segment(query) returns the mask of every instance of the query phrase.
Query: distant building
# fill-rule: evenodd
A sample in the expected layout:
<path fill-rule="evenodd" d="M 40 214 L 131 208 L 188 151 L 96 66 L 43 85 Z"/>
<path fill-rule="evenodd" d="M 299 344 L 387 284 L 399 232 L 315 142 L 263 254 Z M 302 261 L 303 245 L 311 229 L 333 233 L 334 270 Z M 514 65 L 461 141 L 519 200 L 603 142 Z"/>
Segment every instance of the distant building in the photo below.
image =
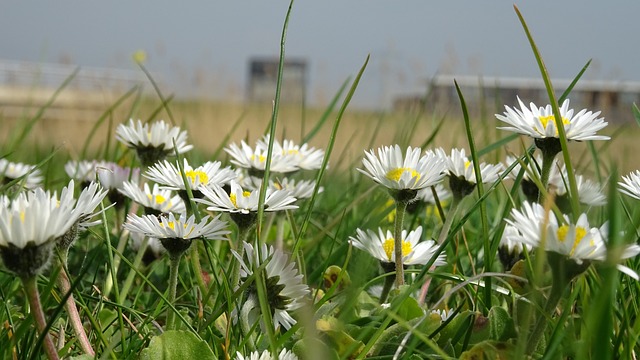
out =
<path fill-rule="evenodd" d="M 267 58 L 252 58 L 249 62 L 249 74 L 247 90 L 247 101 L 257 103 L 271 103 L 275 98 L 279 62 L 279 58 L 275 57 Z M 299 104 L 303 103 L 305 99 L 307 78 L 307 64 L 305 60 L 299 59 L 287 59 L 284 64 L 280 100 L 284 104 Z"/>
<path fill-rule="evenodd" d="M 470 112 L 475 114 L 483 107 L 490 115 L 497 112 L 502 113 L 505 105 L 516 106 L 518 97 L 528 106 L 530 102 L 534 102 L 537 106 L 543 106 L 549 103 L 547 92 L 542 80 L 531 78 L 490 77 L 439 75 L 431 79 L 424 94 L 398 97 L 394 100 L 393 109 L 411 111 L 420 109 L 432 112 L 452 114 L 460 112 L 460 102 L 454 84 L 454 80 L 458 83 Z M 572 90 L 569 96 L 572 108 L 578 111 L 584 108 L 593 111 L 601 111 L 606 120 L 613 123 L 621 123 L 633 121 L 632 107 L 633 103 L 640 103 L 640 82 L 617 81 L 580 80 Z M 572 80 L 557 79 L 552 81 L 558 99 L 564 90 L 568 88 Z"/>

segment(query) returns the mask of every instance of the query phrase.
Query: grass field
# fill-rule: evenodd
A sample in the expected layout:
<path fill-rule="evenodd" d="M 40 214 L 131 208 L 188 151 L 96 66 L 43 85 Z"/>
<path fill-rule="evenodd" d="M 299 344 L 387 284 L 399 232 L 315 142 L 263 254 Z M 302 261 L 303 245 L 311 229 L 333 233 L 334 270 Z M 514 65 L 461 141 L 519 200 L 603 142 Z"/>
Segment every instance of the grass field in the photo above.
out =
<path fill-rule="evenodd" d="M 2 159 L 37 165 L 43 188 L 60 194 L 71 178 L 63 169 L 68 160 L 109 161 L 92 166 L 88 178 L 75 180 L 75 200 L 25 188 L 32 173 L 12 178 L 8 167 L 4 168 L 0 209 L 0 324 L 0 359 L 190 359 L 417 359 L 636 358 L 640 329 L 638 237 L 639 201 L 619 191 L 621 176 L 640 168 L 639 127 L 636 123 L 588 131 L 580 129 L 560 112 L 561 99 L 550 100 L 554 112 L 531 116 L 551 132 L 530 131 L 530 136 L 497 129 L 502 108 L 485 114 L 465 114 L 464 94 L 460 94 L 462 116 L 445 116 L 426 109 L 421 113 L 378 112 L 349 108 L 349 102 L 366 67 L 366 62 L 332 104 L 320 109 L 280 106 L 239 104 L 160 99 L 168 94 L 142 95 L 135 90 L 83 111 L 47 104 L 35 105 L 22 114 L 0 110 Z M 113 190 L 79 215 L 81 180 L 97 180 L 92 189 L 98 193 L 109 183 L 100 176 L 131 172 L 129 179 L 151 184 L 148 168 L 158 168 L 158 161 L 142 162 L 160 153 L 175 165 L 176 193 L 147 192 L 134 201 Z M 226 171 L 218 168 L 208 174 L 197 166 L 216 160 L 239 171 L 222 181 L 198 187 Z M 153 130 L 159 118 L 188 132 L 187 140 Z M 293 199 L 283 190 L 287 180 L 312 184 Z M 253 151 L 242 160 L 229 154 L 244 139 Z M 364 151 L 397 144 L 383 160 Z M 151 129 L 126 128 L 129 118 L 142 119 Z M 155 136 L 165 139 L 166 154 L 148 143 Z M 565 164 L 564 176 L 554 176 L 554 157 Z M 317 148 L 315 152 L 285 145 L 285 139 Z M 96 212 L 100 223 L 77 227 Z M 536 59 L 543 64 L 533 39 L 529 38 Z M 160 238 L 161 245 L 152 248 L 150 237 Z M 506 163 L 506 155 L 517 156 L 516 163 Z M 591 118 L 586 126 L 597 126 L 599 120 Z M 62 234 L 75 238 L 72 246 Z M 148 176 L 134 175 L 135 167 Z M 194 169 L 183 168 L 185 158 Z M 454 149 L 465 149 L 466 159 Z M 541 65 L 541 78 L 549 79 Z M 594 188 L 584 187 L 587 178 Z"/>

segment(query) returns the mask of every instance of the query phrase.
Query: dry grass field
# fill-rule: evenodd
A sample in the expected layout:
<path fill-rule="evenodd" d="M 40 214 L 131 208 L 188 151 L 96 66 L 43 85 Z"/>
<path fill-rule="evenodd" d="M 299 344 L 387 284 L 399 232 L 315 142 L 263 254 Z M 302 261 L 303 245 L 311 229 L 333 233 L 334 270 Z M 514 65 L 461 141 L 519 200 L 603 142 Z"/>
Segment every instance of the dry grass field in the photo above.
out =
<path fill-rule="evenodd" d="M 140 98 L 137 102 L 132 95 L 116 107 L 112 106 L 122 94 L 90 94 L 65 88 L 34 125 L 21 147 L 25 155 L 16 154 L 14 158 L 29 158 L 29 148 L 35 144 L 42 148 L 62 146 L 73 158 L 79 156 L 89 135 L 103 117 L 87 149 L 96 154 L 109 142 L 114 143 L 112 134 L 116 126 L 131 117 L 145 119 L 151 117 L 170 120 L 157 97 Z M 395 143 L 419 146 L 432 136 L 434 131 L 439 131 L 429 146 L 468 147 L 462 118 L 457 115 L 431 114 L 428 109 L 422 114 L 389 111 L 385 112 L 348 108 L 341 122 L 331 160 L 332 168 L 345 168 L 359 163 L 364 149 Z M 210 157 L 226 143 L 246 139 L 250 144 L 266 131 L 271 115 L 271 106 L 267 104 L 250 104 L 197 100 L 171 100 L 168 105 L 175 122 L 189 131 L 190 140 L 204 157 Z M 613 159 L 603 159 L 602 170 L 606 173 L 611 160 L 615 161 L 621 174 L 640 168 L 640 158 L 634 155 L 640 153 L 640 128 L 634 123 L 623 125 L 611 125 L 603 131 L 615 141 L 594 143 L 597 152 L 612 154 Z M 0 99 L 0 139 L 6 143 L 15 131 L 34 117 L 54 92 L 33 90 L 12 93 L 13 99 Z M 300 140 L 313 129 L 323 116 L 327 108 L 305 108 L 285 105 L 280 108 L 278 126 L 279 137 Z M 495 128 L 500 125 L 493 115 L 497 110 L 490 108 L 482 115 L 471 112 L 476 143 L 479 149 L 511 134 Z M 309 142 L 313 146 L 323 148 L 327 146 L 339 103 Z M 581 144 L 573 145 L 579 168 L 588 174 L 593 171 L 589 149 Z M 500 161 L 505 152 L 521 153 L 525 139 L 509 142 L 502 152 L 492 152 L 490 161 Z"/>

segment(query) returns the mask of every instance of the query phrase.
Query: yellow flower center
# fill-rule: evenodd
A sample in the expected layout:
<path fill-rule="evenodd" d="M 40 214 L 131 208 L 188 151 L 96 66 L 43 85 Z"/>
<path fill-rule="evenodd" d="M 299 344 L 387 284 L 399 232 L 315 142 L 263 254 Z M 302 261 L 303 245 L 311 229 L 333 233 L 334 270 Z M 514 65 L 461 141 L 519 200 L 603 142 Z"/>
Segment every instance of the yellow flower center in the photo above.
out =
<path fill-rule="evenodd" d="M 469 168 L 471 164 L 471 161 L 467 160 L 466 162 L 465 160 L 465 170 Z"/>
<path fill-rule="evenodd" d="M 386 177 L 388 179 L 393 181 L 398 182 L 404 173 L 406 172 L 410 173 L 412 178 L 416 178 L 416 181 L 420 179 L 421 176 L 415 169 L 411 168 L 406 168 L 402 167 L 404 168 L 399 168 L 393 169 L 387 172 Z"/>
<path fill-rule="evenodd" d="M 295 149 L 290 149 L 285 152 L 285 154 L 291 155 L 295 155 L 299 154 L 299 151 Z"/>
<path fill-rule="evenodd" d="M 208 184 L 209 180 L 207 174 L 201 170 L 188 170 L 185 172 L 185 176 L 192 182 L 190 183 L 196 183 L 196 178 L 200 183 L 204 184 Z"/>
<path fill-rule="evenodd" d="M 258 155 L 257 158 L 260 163 L 264 162 L 266 161 L 266 157 L 262 155 Z M 254 154 L 255 155 L 251 155 L 251 161 L 255 161 L 256 159 L 256 155 Z"/>
<path fill-rule="evenodd" d="M 555 123 L 555 116 L 553 115 L 549 115 L 547 116 L 541 116 L 539 117 L 540 121 L 542 124 L 544 129 L 546 129 L 549 122 L 551 122 L 553 125 L 555 129 L 555 134 L 558 135 L 558 130 Z M 565 126 L 570 124 L 570 120 L 564 117 L 562 117 L 562 122 L 564 126 Z"/>
<path fill-rule="evenodd" d="M 21 223 L 24 223 L 25 221 L 25 212 L 24 210 L 20 212 L 20 217 Z"/>
<path fill-rule="evenodd" d="M 155 197 L 151 194 L 147 194 L 148 199 L 153 202 L 157 204 L 162 204 L 167 200 L 164 196 L 160 195 L 155 195 Z"/>
<path fill-rule="evenodd" d="M 395 242 L 393 238 L 390 238 L 385 240 L 383 244 L 383 248 L 386 254 L 389 261 L 391 261 L 395 248 Z M 412 250 L 412 246 L 410 242 L 406 241 L 402 241 L 402 255 L 403 257 L 409 254 Z"/>
<path fill-rule="evenodd" d="M 169 222 L 167 222 L 168 227 L 173 230 L 175 230 L 175 222 L 171 221 Z M 162 222 L 160 223 L 161 227 L 162 227 L 166 226 Z"/>
<path fill-rule="evenodd" d="M 588 231 L 582 227 L 575 227 L 575 237 L 569 256 L 573 255 L 577 247 L 586 235 Z M 568 233 L 570 229 L 569 225 L 564 225 L 559 227 L 557 231 L 557 237 L 560 242 L 565 242 Z M 593 242 L 590 244 L 593 245 Z"/>
<path fill-rule="evenodd" d="M 237 208 L 237 197 L 235 193 L 231 193 L 229 197 L 233 205 Z M 252 193 L 248 191 L 244 191 L 242 195 L 245 198 L 249 197 L 251 194 Z"/>

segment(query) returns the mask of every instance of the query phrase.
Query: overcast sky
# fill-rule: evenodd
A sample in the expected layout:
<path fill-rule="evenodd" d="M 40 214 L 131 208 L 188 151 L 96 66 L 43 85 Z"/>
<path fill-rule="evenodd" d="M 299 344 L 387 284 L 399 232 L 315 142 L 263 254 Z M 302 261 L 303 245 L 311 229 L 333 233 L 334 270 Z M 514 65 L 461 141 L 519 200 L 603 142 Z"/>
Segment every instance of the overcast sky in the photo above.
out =
<path fill-rule="evenodd" d="M 63 61 L 78 65 L 135 69 L 130 55 L 141 48 L 148 52 L 147 68 L 162 77 L 171 90 L 179 95 L 196 89 L 210 96 L 241 100 L 244 96 L 248 59 L 253 56 L 278 54 L 283 21 L 289 2 L 284 0 L 184 1 L 42 1 L 4 1 L 0 14 L 0 59 L 54 62 Z M 294 4 L 287 40 L 287 55 L 308 60 L 309 67 L 309 102 L 324 104 L 348 76 L 355 74 L 370 52 L 371 61 L 354 100 L 360 106 L 388 104 L 395 95 L 423 91 L 428 77 L 438 72 L 490 76 L 539 76 L 536 64 L 511 1 L 493 0 L 488 1 L 366 0 L 297 0 Z M 560 78 L 572 78 L 591 57 L 594 62 L 585 77 L 591 79 L 640 81 L 640 50 L 636 40 L 640 30 L 640 1 L 621 2 L 562 0 L 535 0 L 518 4 L 540 48 L 552 76 Z"/>

